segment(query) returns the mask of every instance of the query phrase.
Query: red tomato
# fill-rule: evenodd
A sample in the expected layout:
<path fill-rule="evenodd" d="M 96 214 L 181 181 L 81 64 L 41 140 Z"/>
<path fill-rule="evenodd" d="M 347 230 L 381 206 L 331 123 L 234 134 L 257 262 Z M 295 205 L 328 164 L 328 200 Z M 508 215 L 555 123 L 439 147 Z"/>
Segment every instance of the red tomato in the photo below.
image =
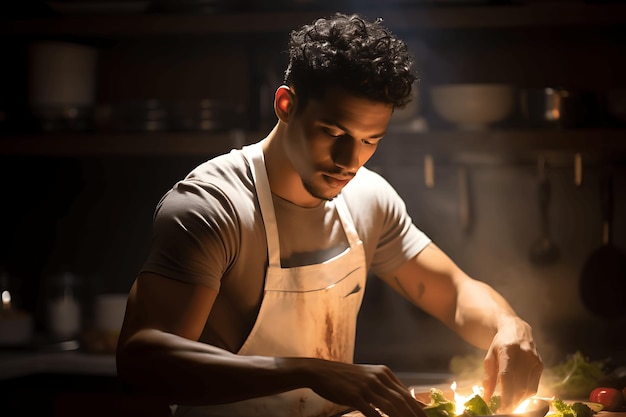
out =
<path fill-rule="evenodd" d="M 591 391 L 589 398 L 590 401 L 602 404 L 604 411 L 616 411 L 620 409 L 624 403 L 624 394 L 619 390 L 614 388 L 606 387 L 598 387 Z"/>

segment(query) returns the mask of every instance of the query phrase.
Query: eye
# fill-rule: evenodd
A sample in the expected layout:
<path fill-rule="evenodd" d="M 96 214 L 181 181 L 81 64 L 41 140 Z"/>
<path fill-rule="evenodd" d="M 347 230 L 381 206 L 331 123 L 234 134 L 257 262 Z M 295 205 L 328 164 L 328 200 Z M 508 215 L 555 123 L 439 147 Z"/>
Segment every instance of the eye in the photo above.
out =
<path fill-rule="evenodd" d="M 376 146 L 382 138 L 377 138 L 373 139 L 372 138 L 368 139 L 363 139 L 362 142 L 367 145 Z"/>
<path fill-rule="evenodd" d="M 339 138 L 345 135 L 345 133 L 344 132 L 333 129 L 328 128 L 324 128 L 324 130 L 325 134 L 333 138 Z"/>

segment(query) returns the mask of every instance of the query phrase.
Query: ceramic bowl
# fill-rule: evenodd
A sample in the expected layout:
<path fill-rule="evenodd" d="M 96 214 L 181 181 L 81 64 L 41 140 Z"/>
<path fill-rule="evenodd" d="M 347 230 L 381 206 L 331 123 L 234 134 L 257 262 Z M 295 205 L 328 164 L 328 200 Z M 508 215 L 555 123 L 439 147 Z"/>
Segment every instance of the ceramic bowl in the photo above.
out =
<path fill-rule="evenodd" d="M 515 109 L 516 101 L 516 90 L 513 85 L 505 84 L 485 83 L 487 84 L 442 84 L 431 87 L 430 92 L 431 103 L 434 111 L 443 121 L 450 123 L 461 129 L 471 130 L 488 128 L 492 124 L 503 121 L 512 115 Z"/>

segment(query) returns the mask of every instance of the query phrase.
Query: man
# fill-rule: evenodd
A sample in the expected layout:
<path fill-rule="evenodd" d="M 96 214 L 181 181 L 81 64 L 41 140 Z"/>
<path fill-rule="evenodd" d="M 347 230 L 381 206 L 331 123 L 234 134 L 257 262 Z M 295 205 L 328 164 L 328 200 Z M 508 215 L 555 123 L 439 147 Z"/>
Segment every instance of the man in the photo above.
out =
<path fill-rule="evenodd" d="M 290 60 L 283 85 L 276 90 L 274 106 L 278 121 L 269 135 L 258 143 L 215 158 L 197 167 L 162 198 L 155 215 L 153 249 L 130 291 L 126 316 L 118 345 L 117 360 L 119 375 L 130 383 L 168 401 L 179 416 L 329 416 L 346 409 L 357 409 L 367 416 L 425 416 L 424 410 L 386 366 L 352 364 L 356 321 L 369 269 L 421 309 L 436 317 L 473 344 L 486 349 L 484 395 L 490 398 L 499 383 L 505 409 L 536 392 L 542 368 L 529 325 L 519 318 L 505 300 L 490 287 L 467 276 L 413 224 L 399 195 L 379 176 L 363 167 L 383 138 L 393 110 L 407 104 L 415 77 L 406 45 L 378 23 L 340 14 L 319 20 L 291 34 Z"/>

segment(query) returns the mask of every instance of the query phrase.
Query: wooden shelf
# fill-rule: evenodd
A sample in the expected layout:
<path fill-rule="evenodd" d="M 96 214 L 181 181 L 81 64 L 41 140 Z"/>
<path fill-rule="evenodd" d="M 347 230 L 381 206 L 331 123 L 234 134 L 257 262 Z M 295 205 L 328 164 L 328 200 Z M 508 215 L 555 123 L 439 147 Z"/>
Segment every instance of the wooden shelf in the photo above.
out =
<path fill-rule="evenodd" d="M 0 34 L 9 35 L 59 35 L 120 37 L 154 35 L 195 35 L 286 32 L 301 24 L 308 23 L 327 12 L 271 12 L 208 14 L 190 14 L 68 15 L 12 20 L 3 24 Z M 616 25 L 626 24 L 626 4 L 601 4 L 550 2 L 538 3 L 473 6 L 417 6 L 406 8 L 384 9 L 366 9 L 361 11 L 365 16 L 376 17 L 381 16 L 390 28 L 397 31 L 405 31 L 425 29 L 527 27 L 544 27 Z"/>
<path fill-rule="evenodd" d="M 529 154 L 545 152 L 568 153 L 582 152 L 589 154 L 626 154 L 626 129 L 579 129 L 573 130 L 526 130 L 438 131 L 421 133 L 389 132 L 382 145 L 382 149 L 404 149 L 408 152 L 391 152 L 395 155 L 409 155 L 430 153 L 438 155 L 465 153 L 518 154 Z M 265 135 L 257 132 L 215 133 L 189 132 L 121 133 L 78 133 L 74 132 L 21 135 L 0 137 L 0 154 L 9 155 L 65 156 L 106 155 L 212 155 L 226 152 L 233 148 L 255 142 Z"/>
<path fill-rule="evenodd" d="M 212 155 L 226 152 L 231 149 L 254 141 L 261 136 L 250 135 L 240 132 L 233 133 L 171 132 L 137 133 L 86 133 L 74 132 L 70 133 L 55 133 L 20 135 L 0 137 L 0 154 L 11 155 L 52 156 L 96 156 L 119 155 Z"/>
<path fill-rule="evenodd" d="M 447 154 L 458 152 L 491 153 L 510 154 L 548 152 L 566 152 L 609 153 L 626 152 L 626 131 L 622 129 L 587 129 L 553 130 L 529 129 L 525 130 L 445 131 L 436 131 L 415 135 L 413 140 L 410 135 L 404 134 L 395 142 L 403 146 L 411 142 L 424 153 Z"/>
<path fill-rule="evenodd" d="M 384 144 L 377 152 L 372 160 L 373 165 L 393 166 L 423 164 L 424 158 L 428 153 L 438 164 L 501 165 L 536 163 L 539 155 L 548 158 L 553 166 L 561 165 L 571 166 L 576 155 L 581 155 L 584 165 L 613 164 L 621 165 L 626 163 L 626 129 L 593 129 L 547 130 L 528 129 L 524 130 L 447 131 L 436 131 L 419 134 L 388 134 Z"/>

